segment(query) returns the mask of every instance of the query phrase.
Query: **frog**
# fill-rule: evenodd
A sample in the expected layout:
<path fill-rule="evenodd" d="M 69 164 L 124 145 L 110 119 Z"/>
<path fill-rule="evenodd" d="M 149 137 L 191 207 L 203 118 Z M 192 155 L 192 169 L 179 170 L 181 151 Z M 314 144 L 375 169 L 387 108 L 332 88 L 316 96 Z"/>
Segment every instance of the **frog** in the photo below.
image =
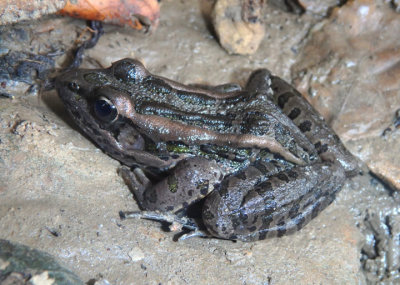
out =
<path fill-rule="evenodd" d="M 56 78 L 55 87 L 68 112 L 78 127 L 104 152 L 121 163 L 120 173 L 133 193 L 143 216 L 161 220 L 171 216 L 195 234 L 230 240 L 253 241 L 292 234 L 302 228 L 333 202 L 347 179 L 355 176 L 358 170 L 358 163 L 324 119 L 292 85 L 264 68 L 253 71 L 244 87 L 234 83 L 211 86 L 200 84 L 185 85 L 149 72 L 139 60 L 126 58 L 117 61 L 107 68 L 70 70 Z"/>

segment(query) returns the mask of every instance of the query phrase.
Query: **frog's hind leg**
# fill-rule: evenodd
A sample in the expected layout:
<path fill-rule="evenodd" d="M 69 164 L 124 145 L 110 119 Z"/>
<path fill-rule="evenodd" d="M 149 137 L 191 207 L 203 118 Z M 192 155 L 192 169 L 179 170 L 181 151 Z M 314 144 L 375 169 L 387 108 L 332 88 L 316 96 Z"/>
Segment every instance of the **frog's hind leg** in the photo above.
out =
<path fill-rule="evenodd" d="M 304 226 L 315 217 L 334 200 L 336 194 L 341 188 L 345 180 L 344 169 L 337 163 L 322 162 L 304 166 L 297 166 L 286 172 L 281 172 L 271 176 L 265 180 L 254 185 L 245 185 L 241 179 L 242 174 L 228 177 L 221 185 L 220 191 L 214 191 L 207 199 L 203 208 L 203 221 L 209 232 L 216 236 L 228 239 L 238 239 L 244 241 L 250 241 L 285 235 L 295 232 Z"/>

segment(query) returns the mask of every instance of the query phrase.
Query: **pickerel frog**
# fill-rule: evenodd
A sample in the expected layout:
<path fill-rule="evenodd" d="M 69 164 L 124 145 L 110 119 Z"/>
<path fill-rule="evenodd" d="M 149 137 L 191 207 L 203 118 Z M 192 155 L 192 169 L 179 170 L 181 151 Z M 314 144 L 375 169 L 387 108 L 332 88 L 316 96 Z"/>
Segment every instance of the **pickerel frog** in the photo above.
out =
<path fill-rule="evenodd" d="M 250 241 L 285 235 L 300 229 L 331 203 L 347 177 L 354 175 L 357 167 L 356 161 L 344 147 L 337 136 L 307 101 L 291 86 L 265 69 L 253 72 L 244 88 L 234 84 L 215 86 L 184 85 L 149 73 L 138 60 L 122 59 L 106 69 L 80 69 L 67 72 L 56 79 L 56 88 L 67 109 L 81 129 L 106 153 L 123 164 L 123 178 L 130 184 L 141 209 L 156 213 L 168 213 L 185 218 L 193 205 L 201 205 L 201 221 L 209 235 L 225 239 Z"/>

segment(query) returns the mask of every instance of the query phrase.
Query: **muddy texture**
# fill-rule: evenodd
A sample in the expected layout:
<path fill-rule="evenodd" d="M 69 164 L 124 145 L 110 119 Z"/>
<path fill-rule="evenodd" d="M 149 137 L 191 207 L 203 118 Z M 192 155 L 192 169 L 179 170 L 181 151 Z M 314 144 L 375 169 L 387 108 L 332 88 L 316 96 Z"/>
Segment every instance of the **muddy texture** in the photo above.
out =
<path fill-rule="evenodd" d="M 83 136 L 67 115 L 55 91 L 42 93 L 40 97 L 32 93 L 25 93 L 32 85 L 8 79 L 1 82 L 1 92 L 11 93 L 16 99 L 0 98 L 0 237 L 46 251 L 77 274 L 85 282 L 108 281 L 112 284 L 169 284 L 214 284 L 223 281 L 228 284 L 358 284 L 398 281 L 398 248 L 399 192 L 377 175 L 371 176 L 365 166 L 361 175 L 349 180 L 334 202 L 302 230 L 291 236 L 248 243 L 196 238 L 180 242 L 173 242 L 173 233 L 163 231 L 158 223 L 140 220 L 119 220 L 119 210 L 138 210 L 137 204 L 117 172 L 119 163 L 105 155 Z M 275 9 L 265 15 L 265 27 L 268 33 L 257 52 L 251 56 L 230 56 L 222 49 L 213 36 L 197 2 L 162 1 L 160 25 L 151 35 L 114 26 L 105 26 L 105 33 L 96 47 L 86 53 L 83 67 L 108 67 L 111 62 L 127 57 L 141 59 L 151 72 L 185 83 L 206 83 L 214 85 L 230 82 L 244 84 L 253 69 L 266 68 L 296 85 L 332 124 L 350 150 L 365 161 L 376 161 L 378 148 L 382 153 L 381 164 L 386 166 L 390 155 L 394 165 L 400 165 L 393 148 L 399 145 L 399 129 L 393 126 L 392 102 L 369 109 L 356 109 L 353 116 L 337 116 L 344 105 L 358 106 L 365 100 L 399 100 L 395 81 L 375 81 L 365 88 L 358 87 L 358 79 L 330 86 L 343 73 L 363 79 L 365 68 L 352 68 L 351 61 L 307 61 L 307 45 L 315 41 L 315 32 L 323 30 L 336 23 L 332 19 L 322 20 L 306 13 L 300 16 Z M 33 23 L 1 28 L 1 55 L 17 51 L 43 55 L 56 51 L 63 53 L 73 47 L 75 40 L 85 27 L 84 21 L 52 16 Z M 388 43 L 384 48 L 390 57 L 395 56 L 398 42 L 392 39 L 400 33 L 381 34 L 379 44 Z M 389 3 L 377 1 L 376 13 L 384 13 L 383 19 L 389 19 L 394 8 Z M 382 122 L 370 125 L 364 132 L 356 125 L 362 123 L 362 117 Z M 68 52 L 55 59 L 59 66 L 68 56 Z M 352 1 L 353 5 L 364 5 L 373 1 Z M 324 84 L 308 86 L 304 84 L 315 80 Z M 365 40 L 365 44 L 373 51 L 376 45 Z M 310 96 L 309 90 L 315 91 L 324 97 Z M 335 50 L 330 52 L 332 58 L 342 54 Z M 381 86 L 385 82 L 393 82 L 388 88 Z M 388 126 L 392 126 L 391 131 L 381 135 Z M 324 52 L 324 46 L 311 52 Z M 209 5 L 209 1 L 200 1 L 201 5 Z M 343 62 L 337 68 L 331 69 L 338 62 Z M 365 90 L 356 96 L 357 89 Z M 333 30 L 327 30 L 327 34 L 332 36 Z M 305 80 L 307 74 L 315 75 Z M 362 20 L 358 25 L 367 26 Z M 380 92 L 370 93 L 371 88 Z"/>
<path fill-rule="evenodd" d="M 378 1 L 359 0 L 351 2 L 334 10 L 328 19 L 313 27 L 309 35 L 310 39 L 306 43 L 299 55 L 300 59 L 292 67 L 292 75 L 299 89 L 319 111 L 344 141 L 360 141 L 361 146 L 348 146 L 351 151 L 367 163 L 371 170 L 395 189 L 400 189 L 400 152 L 391 150 L 400 149 L 396 145 L 398 134 L 395 130 L 385 131 L 393 122 L 396 111 L 400 106 L 400 80 L 400 17 L 389 5 Z"/>

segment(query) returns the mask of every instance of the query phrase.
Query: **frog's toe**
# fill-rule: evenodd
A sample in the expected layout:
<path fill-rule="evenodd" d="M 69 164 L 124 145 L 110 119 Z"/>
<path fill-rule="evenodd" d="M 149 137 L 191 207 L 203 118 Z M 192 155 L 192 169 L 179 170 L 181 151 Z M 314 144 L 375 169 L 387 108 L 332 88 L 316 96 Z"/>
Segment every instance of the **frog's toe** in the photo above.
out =
<path fill-rule="evenodd" d="M 120 211 L 119 214 L 121 220 L 128 219 L 144 219 L 156 221 L 158 222 L 172 224 L 168 227 L 170 231 L 177 231 L 183 228 L 193 231 L 198 231 L 198 226 L 195 220 L 191 218 L 187 217 L 180 217 L 173 213 L 168 212 L 150 211 Z"/>
<path fill-rule="evenodd" d="M 195 237 L 209 238 L 213 238 L 213 236 L 207 232 L 202 230 L 196 229 L 196 230 L 188 232 L 189 233 L 179 234 L 178 237 L 174 240 L 179 241 L 181 241 L 189 239 Z"/>
<path fill-rule="evenodd" d="M 175 216 L 167 213 L 164 213 L 156 211 L 121 211 L 120 210 L 119 215 L 122 220 L 127 219 L 142 219 L 153 220 L 157 221 L 162 222 L 174 223 L 176 218 Z"/>
<path fill-rule="evenodd" d="M 131 192 L 135 195 L 136 199 L 139 203 L 144 200 L 143 199 L 143 195 L 144 191 L 152 184 L 145 174 L 142 169 L 138 168 L 133 169 L 132 171 L 129 167 L 124 166 L 118 169 L 118 173 L 123 179 L 125 183 L 129 188 Z"/>

